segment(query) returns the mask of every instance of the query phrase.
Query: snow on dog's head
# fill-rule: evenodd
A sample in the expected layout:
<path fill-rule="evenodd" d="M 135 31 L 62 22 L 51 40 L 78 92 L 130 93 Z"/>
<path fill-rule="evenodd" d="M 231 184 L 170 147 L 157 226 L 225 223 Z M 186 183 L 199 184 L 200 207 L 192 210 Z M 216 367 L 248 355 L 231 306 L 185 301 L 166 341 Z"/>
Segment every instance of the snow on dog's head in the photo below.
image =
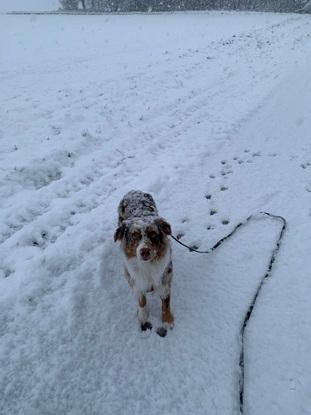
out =
<path fill-rule="evenodd" d="M 121 242 L 121 246 L 127 258 L 137 257 L 141 261 L 145 262 L 160 259 L 165 254 L 167 247 L 167 237 L 171 232 L 171 228 L 168 222 L 159 217 L 145 217 L 143 218 L 134 218 L 124 221 L 117 229 L 114 237 L 115 241 L 120 240 Z"/>

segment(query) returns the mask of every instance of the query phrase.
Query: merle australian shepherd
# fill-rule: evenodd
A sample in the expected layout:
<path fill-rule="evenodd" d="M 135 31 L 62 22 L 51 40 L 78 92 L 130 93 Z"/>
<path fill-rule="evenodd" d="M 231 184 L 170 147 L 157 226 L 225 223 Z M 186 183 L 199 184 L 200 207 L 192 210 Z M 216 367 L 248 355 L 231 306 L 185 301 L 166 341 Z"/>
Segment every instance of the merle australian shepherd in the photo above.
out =
<path fill-rule="evenodd" d="M 132 190 L 125 195 L 121 201 L 118 208 L 118 228 L 116 229 L 114 237 L 115 241 L 121 241 L 121 250 L 123 255 L 125 270 L 125 276 L 129 284 L 133 291 L 138 303 L 138 317 L 141 329 L 144 331 L 153 327 L 148 320 L 149 315 L 146 297 L 146 293 L 151 292 L 157 292 L 161 298 L 162 306 L 162 320 L 164 327 L 157 331 L 159 335 L 165 336 L 166 332 L 165 327 L 172 328 L 174 324 L 174 318 L 171 312 L 170 305 L 171 284 L 173 273 L 170 242 L 168 236 L 171 232 L 171 228 L 168 222 L 158 215 L 157 207 L 153 198 L 150 194 L 140 191 L 136 191 Z"/>

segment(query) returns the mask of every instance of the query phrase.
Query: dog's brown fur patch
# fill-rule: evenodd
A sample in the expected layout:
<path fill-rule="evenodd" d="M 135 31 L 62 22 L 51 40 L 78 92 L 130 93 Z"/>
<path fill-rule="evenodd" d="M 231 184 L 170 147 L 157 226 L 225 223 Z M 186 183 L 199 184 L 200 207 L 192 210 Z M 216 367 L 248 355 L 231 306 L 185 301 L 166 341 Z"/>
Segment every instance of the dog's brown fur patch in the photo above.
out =
<path fill-rule="evenodd" d="M 170 261 L 170 262 L 166 268 L 163 274 L 162 279 L 162 284 L 170 287 L 171 285 L 172 278 L 173 272 L 173 268 L 172 261 Z"/>
<path fill-rule="evenodd" d="M 145 295 L 141 295 L 139 299 L 139 306 L 142 308 L 146 306 L 146 299 Z"/>

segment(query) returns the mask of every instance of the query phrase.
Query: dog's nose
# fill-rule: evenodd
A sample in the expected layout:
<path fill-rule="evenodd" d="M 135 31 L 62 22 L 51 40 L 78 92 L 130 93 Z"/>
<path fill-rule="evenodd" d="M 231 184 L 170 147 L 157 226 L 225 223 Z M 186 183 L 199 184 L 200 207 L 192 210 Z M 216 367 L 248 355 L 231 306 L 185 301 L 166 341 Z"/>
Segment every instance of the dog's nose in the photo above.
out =
<path fill-rule="evenodd" d="M 150 249 L 146 248 L 142 248 L 140 251 L 140 254 L 143 260 L 147 260 L 149 259 L 151 254 Z"/>

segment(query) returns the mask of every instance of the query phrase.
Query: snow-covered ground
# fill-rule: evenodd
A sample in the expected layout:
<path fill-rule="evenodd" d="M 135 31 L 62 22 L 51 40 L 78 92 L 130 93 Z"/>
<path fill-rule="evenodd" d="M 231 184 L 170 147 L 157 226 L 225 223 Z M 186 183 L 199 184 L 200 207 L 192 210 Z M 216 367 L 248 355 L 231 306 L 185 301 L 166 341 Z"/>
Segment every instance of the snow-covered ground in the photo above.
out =
<path fill-rule="evenodd" d="M 266 282 L 246 331 L 245 356 L 245 413 L 255 415 L 307 415 L 311 413 L 310 307 L 311 289 L 310 266 L 311 219 L 311 21 L 309 16 L 240 13 L 188 13 L 171 15 L 137 16 L 0 16 L 1 47 L 0 54 L 1 107 L 0 112 L 0 414 L 8 415 L 81 415 L 191 414 L 230 415 L 238 413 L 238 384 L 239 330 L 247 307 L 267 265 L 280 226 L 268 219 L 253 221 L 211 255 L 195 255 L 173 244 L 175 272 L 171 302 L 177 323 L 164 340 L 153 331 L 146 336 L 139 333 L 134 301 L 125 281 L 118 247 L 113 243 L 117 204 L 125 192 L 133 188 L 152 192 L 160 211 L 183 241 L 205 250 L 251 213 L 264 210 L 287 217 L 288 229 L 271 279 Z M 153 326 L 160 324 L 158 299 L 151 297 Z"/>

